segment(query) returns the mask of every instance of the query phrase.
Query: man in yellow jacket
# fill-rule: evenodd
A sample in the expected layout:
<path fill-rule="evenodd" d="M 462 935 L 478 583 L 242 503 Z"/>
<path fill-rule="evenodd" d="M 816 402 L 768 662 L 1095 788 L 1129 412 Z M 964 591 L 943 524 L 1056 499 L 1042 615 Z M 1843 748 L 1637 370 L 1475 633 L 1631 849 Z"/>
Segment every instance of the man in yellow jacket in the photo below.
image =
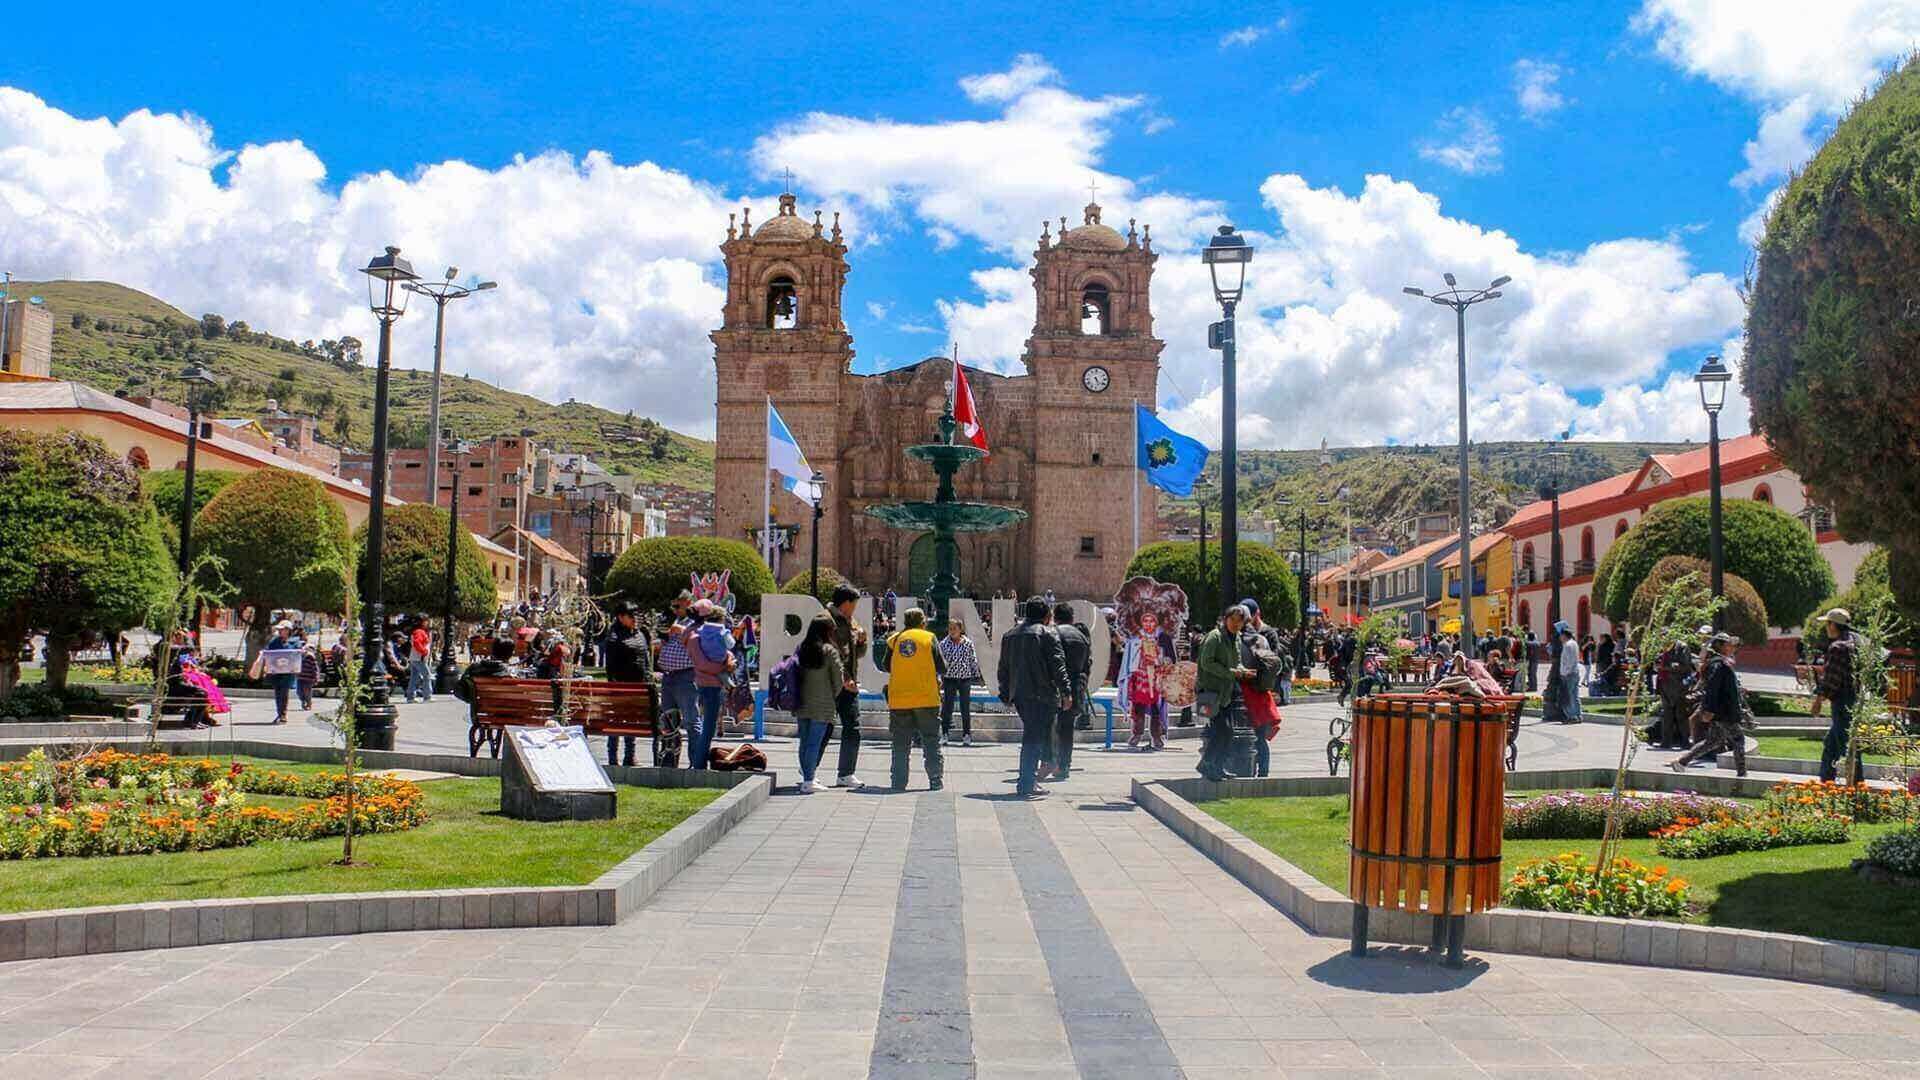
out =
<path fill-rule="evenodd" d="M 926 615 L 920 608 L 910 608 L 902 615 L 902 629 L 889 637 L 875 662 L 890 675 L 887 690 L 891 747 L 891 787 L 896 791 L 905 790 L 908 780 L 908 757 L 916 734 L 921 742 L 930 790 L 937 791 L 943 788 L 943 755 L 939 726 L 939 710 L 945 665 L 933 634 L 926 629 Z"/>

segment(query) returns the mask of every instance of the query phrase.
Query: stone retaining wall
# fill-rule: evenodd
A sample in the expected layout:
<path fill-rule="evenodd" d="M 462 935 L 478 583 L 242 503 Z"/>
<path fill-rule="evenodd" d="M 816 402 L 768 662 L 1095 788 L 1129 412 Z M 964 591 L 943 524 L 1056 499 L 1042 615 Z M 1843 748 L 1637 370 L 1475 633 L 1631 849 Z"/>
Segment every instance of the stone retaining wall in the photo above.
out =
<path fill-rule="evenodd" d="M 310 895 L 158 902 L 0 915 L 0 961 L 272 939 L 395 931 L 591 925 L 612 925 L 636 912 L 654 893 L 768 799 L 776 783 L 774 774 L 649 768 L 611 769 L 614 782 L 641 787 L 711 787 L 728 789 L 725 794 L 587 885 Z M 416 769 L 470 776 L 498 775 L 498 760 L 395 752 L 363 751 L 367 767 Z M 239 741 L 235 753 L 300 761 L 339 761 L 338 750 Z"/>
<path fill-rule="evenodd" d="M 1478 950 L 1758 975 L 1904 995 L 1920 995 L 1920 950 L 1827 940 L 1781 933 L 1646 920 L 1627 920 L 1557 913 L 1502 909 L 1466 917 L 1466 945 Z M 1354 905 L 1347 897 L 1193 805 L 1222 797 L 1305 796 L 1346 793 L 1345 778 L 1269 778 L 1219 782 L 1198 779 L 1132 783 L 1135 802 L 1309 931 L 1320 936 L 1350 939 Z M 1685 789 L 1711 795 L 1760 795 L 1771 782 L 1723 776 L 1635 772 L 1628 773 L 1631 786 L 1649 790 Z M 1376 908 L 1370 919 L 1370 940 L 1425 946 L 1432 941 L 1432 917 Z M 1517 772 L 1508 777 L 1509 788 L 1551 788 L 1611 785 L 1613 770 L 1598 768 Z"/>

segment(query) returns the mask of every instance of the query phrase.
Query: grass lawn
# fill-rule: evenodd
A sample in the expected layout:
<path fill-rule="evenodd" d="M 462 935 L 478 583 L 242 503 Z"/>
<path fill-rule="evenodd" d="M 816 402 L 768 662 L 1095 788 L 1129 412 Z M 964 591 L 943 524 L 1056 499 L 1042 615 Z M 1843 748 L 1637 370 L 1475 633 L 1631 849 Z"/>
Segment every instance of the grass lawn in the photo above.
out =
<path fill-rule="evenodd" d="M 1920 948 L 1920 890 L 1872 883 L 1852 872 L 1849 861 L 1862 855 L 1867 841 L 1897 825 L 1855 825 L 1851 842 L 1742 853 L 1698 860 L 1670 859 L 1656 854 L 1652 839 L 1627 840 L 1620 847 L 1623 856 L 1648 865 L 1665 865 L 1692 884 L 1693 901 L 1703 908 L 1688 921 L 1709 925 L 1778 931 L 1851 941 Z M 1202 809 L 1336 889 L 1345 891 L 1348 874 L 1348 809 L 1346 796 L 1224 799 L 1197 804 Z M 1503 845 L 1504 869 L 1509 873 L 1525 860 L 1572 851 L 1595 854 L 1598 840 L 1508 840 Z"/>
<path fill-rule="evenodd" d="M 459 778 L 422 783 L 430 820 L 418 829 L 355 838 L 355 858 L 369 865 L 344 868 L 330 865 L 341 854 L 342 840 L 276 841 L 239 848 L 117 857 L 28 859 L 0 864 L 0 913 L 157 900 L 423 889 L 586 884 L 724 793 L 718 789 L 651 789 L 617 786 L 618 814 L 613 821 L 533 823 L 500 816 L 498 778 Z M 338 771 L 338 767 L 238 758 L 246 764 L 292 773 Z M 303 800 L 248 796 L 261 804 L 296 803 Z"/>
<path fill-rule="evenodd" d="M 1824 722 L 1824 718 L 1813 718 L 1809 712 L 1811 699 L 1800 695 L 1752 692 L 1748 696 L 1749 702 L 1758 717 L 1782 717 L 1805 718 L 1809 723 Z M 1590 703 L 1583 699 L 1582 712 L 1604 715 L 1625 715 L 1627 710 L 1625 701 Z M 1642 693 L 1636 703 L 1635 716 L 1645 716 L 1649 722 L 1657 715 L 1661 707 L 1661 701 L 1657 695 Z"/>
<path fill-rule="evenodd" d="M 1758 735 L 1757 740 L 1759 747 L 1756 753 L 1764 756 L 1817 761 L 1822 757 L 1823 738 L 1815 736 L 1773 735 Z M 1891 755 L 1880 753 L 1866 753 L 1862 759 L 1868 763 L 1893 764 L 1895 760 Z"/>

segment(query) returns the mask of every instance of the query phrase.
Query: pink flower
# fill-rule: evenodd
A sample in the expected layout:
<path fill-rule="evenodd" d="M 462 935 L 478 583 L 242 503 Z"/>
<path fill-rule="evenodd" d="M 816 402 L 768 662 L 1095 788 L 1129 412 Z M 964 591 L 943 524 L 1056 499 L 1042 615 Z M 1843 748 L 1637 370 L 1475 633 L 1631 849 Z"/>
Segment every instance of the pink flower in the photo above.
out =
<path fill-rule="evenodd" d="M 104 777 L 95 777 L 90 785 L 97 789 L 103 789 L 109 786 L 107 779 Z"/>

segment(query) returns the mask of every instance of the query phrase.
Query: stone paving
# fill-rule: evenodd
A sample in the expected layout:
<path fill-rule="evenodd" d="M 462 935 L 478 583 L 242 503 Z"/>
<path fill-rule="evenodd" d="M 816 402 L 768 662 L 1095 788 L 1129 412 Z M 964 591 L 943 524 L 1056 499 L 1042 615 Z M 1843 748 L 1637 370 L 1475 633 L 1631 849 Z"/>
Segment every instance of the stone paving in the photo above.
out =
<path fill-rule="evenodd" d="M 1356 962 L 1339 940 L 1312 937 L 1134 806 L 1125 795 L 1132 775 L 1188 775 L 1194 753 L 1077 752 L 1075 776 L 1037 804 L 1010 800 L 1014 747 L 986 746 L 949 751 L 945 792 L 929 793 L 917 772 L 910 791 L 780 794 L 661 891 L 643 914 L 617 927 L 381 934 L 0 964 L 0 1078 L 93 1077 L 765 1077 L 1246 1077 L 1879 1076 L 1920 1065 L 1920 1002 L 1748 977 L 1502 955 L 1474 958 L 1462 973 L 1436 967 L 1420 952 L 1390 949 Z M 1618 727 L 1540 729 L 1522 731 L 1522 761 L 1535 766 L 1604 762 L 1618 746 Z M 1326 706 L 1290 709 L 1275 771 L 1322 772 Z M 465 727 L 450 705 L 403 708 L 402 747 L 435 746 Z M 792 778 L 791 743 L 770 744 L 775 766 Z M 326 737 L 296 720 L 275 734 Z M 883 750 L 865 752 L 866 772 L 877 776 Z M 241 738 L 264 735 L 242 713 Z"/>

